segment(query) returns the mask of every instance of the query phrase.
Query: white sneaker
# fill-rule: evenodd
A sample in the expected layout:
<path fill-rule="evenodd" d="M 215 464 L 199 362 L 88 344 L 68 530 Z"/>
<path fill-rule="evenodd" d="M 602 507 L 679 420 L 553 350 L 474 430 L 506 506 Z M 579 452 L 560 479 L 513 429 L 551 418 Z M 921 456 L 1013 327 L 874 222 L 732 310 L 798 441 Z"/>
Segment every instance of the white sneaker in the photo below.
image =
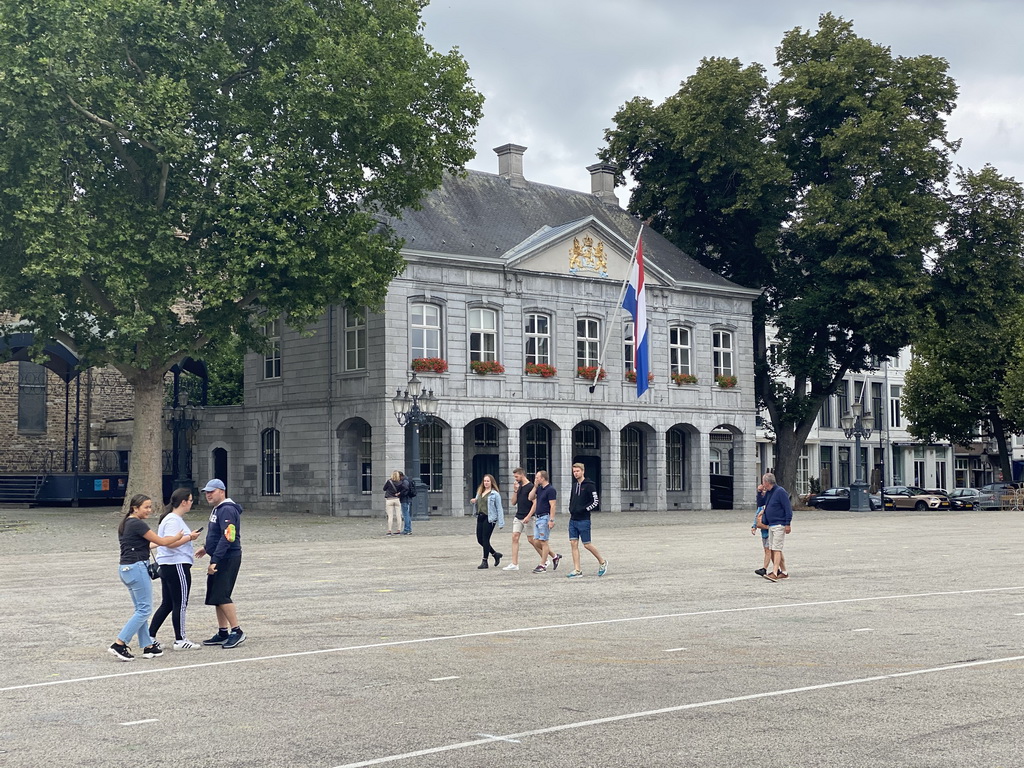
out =
<path fill-rule="evenodd" d="M 518 564 L 509 564 L 503 568 L 503 570 L 508 571 L 517 571 L 520 569 L 519 568 Z"/>
<path fill-rule="evenodd" d="M 179 651 L 180 650 L 188 650 L 198 648 L 199 646 L 187 639 L 177 640 L 173 645 L 173 650 Z"/>

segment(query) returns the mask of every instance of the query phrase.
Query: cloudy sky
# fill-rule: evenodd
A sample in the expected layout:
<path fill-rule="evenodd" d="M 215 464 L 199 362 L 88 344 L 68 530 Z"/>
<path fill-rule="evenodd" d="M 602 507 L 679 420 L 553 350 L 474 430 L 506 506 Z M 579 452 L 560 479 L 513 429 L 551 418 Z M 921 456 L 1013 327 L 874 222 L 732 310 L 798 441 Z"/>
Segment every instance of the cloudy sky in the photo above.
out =
<path fill-rule="evenodd" d="M 626 100 L 641 94 L 658 102 L 677 91 L 681 81 L 693 73 L 702 57 L 723 56 L 771 66 L 782 35 L 792 28 L 816 29 L 818 16 L 827 11 L 854 21 L 855 32 L 905 57 L 926 54 L 944 57 L 960 89 L 958 105 L 949 122 L 949 136 L 964 140 L 955 162 L 976 169 L 987 163 L 1024 183 L 1024 49 L 1019 38 L 1024 25 L 1024 4 L 1017 0 L 834 0 L 829 3 L 795 0 L 531 0 L 433 0 L 423 13 L 426 40 L 441 51 L 457 46 L 469 64 L 472 77 L 486 99 L 471 168 L 496 173 L 497 161 L 491 148 L 510 142 L 527 146 L 525 174 L 529 180 L 590 191 L 588 165 L 593 164 L 613 115 Z"/>

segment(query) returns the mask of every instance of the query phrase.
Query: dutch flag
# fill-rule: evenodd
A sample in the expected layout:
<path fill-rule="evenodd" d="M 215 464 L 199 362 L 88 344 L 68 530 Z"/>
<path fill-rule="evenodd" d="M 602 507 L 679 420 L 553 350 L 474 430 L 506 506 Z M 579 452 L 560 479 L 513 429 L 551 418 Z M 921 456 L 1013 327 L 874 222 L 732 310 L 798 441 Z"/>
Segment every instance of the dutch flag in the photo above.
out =
<path fill-rule="evenodd" d="M 636 376 L 637 397 L 642 396 L 649 387 L 648 377 L 650 369 L 649 360 L 649 350 L 647 330 L 647 319 L 643 256 L 642 249 L 642 237 L 638 237 L 635 256 L 623 300 L 622 306 L 632 315 L 634 327 L 634 369 Z"/>

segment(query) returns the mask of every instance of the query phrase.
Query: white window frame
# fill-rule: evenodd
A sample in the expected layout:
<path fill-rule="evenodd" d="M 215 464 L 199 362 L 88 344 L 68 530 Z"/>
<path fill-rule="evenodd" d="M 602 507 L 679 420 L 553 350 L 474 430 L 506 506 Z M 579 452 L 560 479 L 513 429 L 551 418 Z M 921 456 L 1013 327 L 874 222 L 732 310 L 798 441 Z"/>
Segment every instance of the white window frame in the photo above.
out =
<path fill-rule="evenodd" d="M 733 359 L 734 351 L 734 335 L 732 331 L 721 329 L 713 329 L 712 336 L 713 368 L 714 376 L 735 376 Z"/>
<path fill-rule="evenodd" d="M 623 357 L 624 371 L 628 372 L 634 370 L 635 352 L 635 336 L 634 323 L 626 320 L 623 324 Z"/>
<path fill-rule="evenodd" d="M 418 302 L 410 305 L 410 350 L 412 359 L 423 358 L 443 358 L 442 339 L 443 319 L 440 305 L 424 302 Z"/>
<path fill-rule="evenodd" d="M 692 345 L 692 337 L 691 328 L 684 326 L 673 326 L 669 329 L 670 367 L 670 374 L 691 375 Z"/>
<path fill-rule="evenodd" d="M 484 307 L 474 307 L 469 309 L 469 358 L 471 362 L 476 361 L 490 362 L 498 360 L 498 314 L 496 310 Z"/>
<path fill-rule="evenodd" d="M 274 428 L 269 428 L 262 431 L 261 436 L 261 496 L 281 496 L 281 440 L 280 431 Z"/>
<path fill-rule="evenodd" d="M 596 367 L 598 363 L 598 353 L 600 341 L 601 321 L 595 318 L 583 317 L 577 319 L 576 338 L 576 353 L 577 367 Z"/>
<path fill-rule="evenodd" d="M 530 312 L 525 315 L 524 324 L 525 348 L 525 364 L 551 365 L 551 318 L 548 314 L 537 312 Z"/>

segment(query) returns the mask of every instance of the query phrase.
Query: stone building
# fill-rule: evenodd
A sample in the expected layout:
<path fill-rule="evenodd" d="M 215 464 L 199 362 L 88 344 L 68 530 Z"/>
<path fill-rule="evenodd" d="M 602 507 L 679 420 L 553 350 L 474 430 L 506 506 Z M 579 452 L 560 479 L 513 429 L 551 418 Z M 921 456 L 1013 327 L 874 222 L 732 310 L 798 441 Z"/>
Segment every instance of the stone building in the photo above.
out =
<path fill-rule="evenodd" d="M 599 485 L 604 510 L 688 509 L 709 507 L 713 477 L 736 477 L 737 503 L 753 501 L 755 447 L 751 305 L 756 294 L 707 270 L 650 229 L 643 232 L 653 382 L 641 399 L 627 376 L 632 366 L 632 325 L 619 303 L 640 223 L 617 205 L 612 167 L 591 165 L 592 190 L 580 192 L 527 181 L 523 172 L 524 146 L 497 147 L 498 174 L 473 171 L 450 177 L 415 210 L 390 223 L 405 240 L 406 271 L 392 283 L 380 312 L 336 305 L 302 335 L 288 328 L 286 319 L 266 326 L 271 351 L 246 358 L 244 407 L 206 409 L 197 442 L 197 474 L 223 477 L 233 497 L 252 507 L 342 515 L 368 515 L 382 512 L 380 487 L 394 468 L 411 473 L 411 428 L 398 425 L 390 399 L 408 383 L 412 360 L 424 359 L 443 371 L 416 374 L 439 400 L 436 418 L 420 435 L 420 475 L 429 488 L 430 513 L 460 516 L 483 473 L 492 473 L 504 487 L 515 467 L 548 470 L 556 487 L 569 487 L 571 463 L 582 460 Z M 578 373 L 597 364 L 601 348 L 607 377 L 595 384 Z M 491 373 L 474 372 L 473 362 L 490 364 Z"/>

